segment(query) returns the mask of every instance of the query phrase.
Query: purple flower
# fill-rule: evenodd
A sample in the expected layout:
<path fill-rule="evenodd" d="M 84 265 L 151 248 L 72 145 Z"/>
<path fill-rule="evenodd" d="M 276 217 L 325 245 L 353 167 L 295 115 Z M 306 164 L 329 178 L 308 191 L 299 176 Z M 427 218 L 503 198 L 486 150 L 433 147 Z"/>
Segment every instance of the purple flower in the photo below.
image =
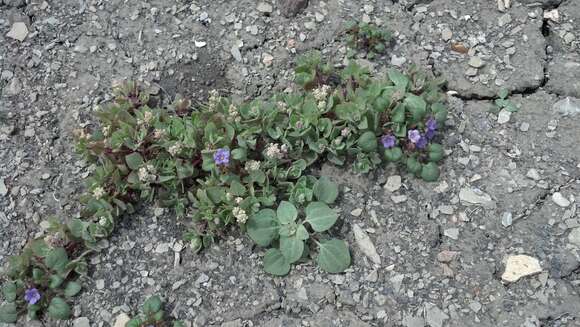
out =
<path fill-rule="evenodd" d="M 395 136 L 391 135 L 383 135 L 380 140 L 384 148 L 393 148 L 396 144 L 396 140 Z"/>
<path fill-rule="evenodd" d="M 420 132 L 416 129 L 413 129 L 408 131 L 408 139 L 413 143 L 417 143 L 421 138 Z"/>
<path fill-rule="evenodd" d="M 25 291 L 25 295 L 24 297 L 27 302 L 31 305 L 33 305 L 37 303 L 40 300 L 41 296 L 39 292 L 36 288 L 30 288 Z"/>
<path fill-rule="evenodd" d="M 422 149 L 423 149 L 427 146 L 428 142 L 428 141 L 427 137 L 422 136 L 416 144 L 417 148 Z"/>
<path fill-rule="evenodd" d="M 437 121 L 431 117 L 427 120 L 426 125 L 425 137 L 429 140 L 430 140 L 435 136 L 437 128 Z"/>
<path fill-rule="evenodd" d="M 224 148 L 219 148 L 214 155 L 214 162 L 218 165 L 227 165 L 229 162 L 230 155 L 230 151 L 229 150 Z"/>

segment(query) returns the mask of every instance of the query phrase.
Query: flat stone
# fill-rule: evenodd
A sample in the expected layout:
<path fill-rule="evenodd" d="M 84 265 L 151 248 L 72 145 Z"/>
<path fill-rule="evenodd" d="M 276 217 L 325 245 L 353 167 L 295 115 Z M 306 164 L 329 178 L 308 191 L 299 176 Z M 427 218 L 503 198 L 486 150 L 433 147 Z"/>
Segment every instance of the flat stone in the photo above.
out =
<path fill-rule="evenodd" d="M 120 313 L 122 314 L 118 315 L 113 326 L 114 327 L 125 327 L 126 323 L 130 321 L 130 317 L 126 314 L 124 313 Z"/>
<path fill-rule="evenodd" d="M 502 280 L 505 282 L 515 282 L 524 277 L 539 273 L 543 270 L 540 265 L 539 260 L 533 257 L 525 255 L 515 255 L 507 257 L 506 267 L 504 272 L 502 275 Z"/>
<path fill-rule="evenodd" d="M 73 327 L 90 327 L 90 322 L 88 318 L 86 317 L 80 317 L 73 320 Z"/>
<path fill-rule="evenodd" d="M 511 116 L 511 112 L 507 110 L 503 109 L 498 113 L 498 117 L 497 122 L 500 124 L 504 124 L 510 121 Z"/>
<path fill-rule="evenodd" d="M 6 35 L 6 37 L 7 37 L 17 40 L 21 42 L 26 38 L 29 32 L 27 27 L 25 23 L 23 22 L 15 22 L 12 26 L 10 30 Z"/>
<path fill-rule="evenodd" d="M 273 8 L 271 4 L 264 2 L 260 2 L 259 4 L 258 2 L 257 9 L 258 11 L 264 13 L 271 13 L 273 12 Z"/>
<path fill-rule="evenodd" d="M 580 247 L 580 227 L 575 227 L 577 228 L 571 229 L 573 230 L 569 233 L 568 238 L 569 242 L 579 247 Z"/>
<path fill-rule="evenodd" d="M 459 237 L 459 229 L 457 228 L 450 228 L 444 230 L 444 235 L 454 240 L 457 240 Z"/>
<path fill-rule="evenodd" d="M 237 45 L 235 45 L 231 48 L 230 52 L 233 58 L 238 62 L 242 62 L 243 60 L 242 54 L 241 53 Z"/>
<path fill-rule="evenodd" d="M 508 24 L 512 21 L 512 18 L 510 14 L 505 14 L 501 16 L 500 16 L 498 20 L 498 24 L 501 28 L 502 27 Z"/>
<path fill-rule="evenodd" d="M 0 196 L 4 196 L 8 194 L 8 190 L 5 184 L 4 179 L 0 179 Z"/>
<path fill-rule="evenodd" d="M 273 64 L 274 57 L 270 54 L 266 53 L 264 53 L 262 57 L 262 62 L 264 65 L 269 67 L 270 66 Z"/>
<path fill-rule="evenodd" d="M 508 227 L 512 225 L 513 221 L 513 216 L 511 212 L 504 212 L 502 215 L 501 222 L 504 227 Z"/>
<path fill-rule="evenodd" d="M 443 327 L 445 321 L 449 319 L 449 316 L 446 314 L 440 309 L 435 305 L 431 303 L 425 303 L 425 319 L 427 324 L 431 327 Z"/>
<path fill-rule="evenodd" d="M 533 180 L 537 181 L 541 179 L 541 178 L 537 170 L 533 168 L 530 168 L 525 176 Z"/>
<path fill-rule="evenodd" d="M 357 217 L 361 216 L 363 209 L 361 208 L 357 208 L 353 210 L 350 213 L 352 216 Z"/>
<path fill-rule="evenodd" d="M 495 207 L 495 203 L 489 195 L 478 189 L 474 188 L 466 188 L 461 188 L 459 195 L 460 200 L 465 203 L 472 204 L 478 204 L 482 205 L 486 207 Z"/>
<path fill-rule="evenodd" d="M 474 56 L 472 57 L 471 57 L 468 63 L 470 67 L 479 68 L 481 67 L 485 64 L 479 56 Z"/>
<path fill-rule="evenodd" d="M 384 188 L 386 191 L 391 192 L 391 193 L 396 191 L 399 190 L 402 184 L 401 180 L 401 176 L 397 175 L 393 175 L 388 178 L 386 184 L 385 182 Z"/>
<path fill-rule="evenodd" d="M 368 235 L 361 227 L 354 223 L 352 226 L 355 239 L 358 246 L 363 253 L 375 264 L 380 265 L 381 263 L 381 259 L 373 243 Z"/>
<path fill-rule="evenodd" d="M 564 208 L 570 206 L 571 202 L 567 199 L 559 192 L 555 192 L 552 196 L 552 198 L 553 202 L 559 206 Z"/>
<path fill-rule="evenodd" d="M 526 122 L 522 122 L 520 126 L 520 131 L 525 132 L 527 132 L 529 130 L 530 124 Z"/>

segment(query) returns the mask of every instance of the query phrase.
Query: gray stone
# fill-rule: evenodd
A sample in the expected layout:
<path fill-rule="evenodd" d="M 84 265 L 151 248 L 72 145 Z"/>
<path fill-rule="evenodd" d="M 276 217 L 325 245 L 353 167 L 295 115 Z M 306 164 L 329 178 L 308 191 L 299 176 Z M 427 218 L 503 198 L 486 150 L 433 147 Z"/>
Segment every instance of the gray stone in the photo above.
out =
<path fill-rule="evenodd" d="M 76 318 L 73 322 L 73 327 L 90 327 L 90 322 L 88 318 L 84 317 L 78 317 L 80 318 Z"/>
<path fill-rule="evenodd" d="M 401 181 L 401 176 L 397 175 L 393 175 L 388 178 L 386 184 L 385 182 L 384 188 L 386 191 L 391 192 L 391 193 L 396 191 L 399 190 L 402 184 Z"/>
<path fill-rule="evenodd" d="M 273 12 L 273 8 L 271 4 L 264 2 L 260 2 L 259 4 L 258 2 L 257 9 L 258 11 L 264 13 L 271 13 Z"/>
<path fill-rule="evenodd" d="M 560 192 L 555 192 L 552 196 L 552 198 L 553 202 L 559 206 L 564 208 L 570 206 L 570 201 L 563 196 Z"/>
<path fill-rule="evenodd" d="M 431 303 L 425 303 L 425 319 L 427 323 L 430 327 L 443 327 L 444 322 L 449 319 L 449 316 L 446 314 L 440 309 L 435 305 Z"/>
<path fill-rule="evenodd" d="M 550 77 L 546 85 L 546 89 L 554 93 L 565 96 L 570 96 L 580 98 L 580 79 L 577 77 L 580 76 L 580 56 L 574 53 L 570 54 L 555 55 L 551 62 L 547 67 Z"/>
<path fill-rule="evenodd" d="M 485 207 L 495 207 L 495 203 L 489 195 L 479 189 L 466 187 L 461 189 L 459 195 L 460 200 L 464 203 L 469 204 L 479 204 Z"/>
<path fill-rule="evenodd" d="M 569 234 L 568 237 L 569 242 L 572 243 L 572 244 L 580 247 L 580 227 L 577 227 L 573 229 L 572 230 Z"/>
<path fill-rule="evenodd" d="M 243 327 L 243 325 L 241 319 L 235 319 L 237 320 L 222 323 L 221 326 L 222 327 Z"/>
<path fill-rule="evenodd" d="M 28 28 L 24 22 L 14 22 L 10 30 L 6 35 L 8 37 L 17 40 L 21 42 L 26 38 L 29 32 L 28 33 Z"/>
<path fill-rule="evenodd" d="M 459 229 L 457 228 L 450 228 L 444 230 L 444 235 L 454 240 L 457 240 L 459 237 Z"/>
<path fill-rule="evenodd" d="M 451 30 L 447 27 L 445 27 L 442 32 L 441 34 L 442 38 L 444 41 L 448 41 L 452 38 L 453 34 Z"/>
<path fill-rule="evenodd" d="M 503 124 L 508 123 L 511 117 L 511 112 L 507 110 L 503 109 L 498 113 L 498 117 L 497 121 L 499 124 Z"/>
<path fill-rule="evenodd" d="M 485 64 L 479 56 L 474 56 L 472 57 L 471 57 L 468 63 L 470 67 L 479 68 L 481 67 Z"/>
<path fill-rule="evenodd" d="M 5 184 L 4 179 L 1 179 L 0 177 L 0 196 L 4 196 L 8 194 L 8 190 Z"/>
<path fill-rule="evenodd" d="M 356 224 L 352 224 L 353 231 L 356 242 L 361 251 L 375 264 L 380 265 L 381 263 L 381 259 L 373 243 L 368 235 L 361 227 Z"/>

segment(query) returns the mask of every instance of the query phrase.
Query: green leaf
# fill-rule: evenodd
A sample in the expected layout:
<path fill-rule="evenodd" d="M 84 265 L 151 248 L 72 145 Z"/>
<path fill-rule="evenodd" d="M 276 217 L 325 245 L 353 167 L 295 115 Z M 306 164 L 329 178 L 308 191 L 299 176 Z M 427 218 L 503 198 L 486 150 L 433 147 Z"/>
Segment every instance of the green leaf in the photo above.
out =
<path fill-rule="evenodd" d="M 127 322 L 124 327 L 140 327 L 142 323 L 141 319 L 137 318 L 134 318 Z"/>
<path fill-rule="evenodd" d="M 61 247 L 58 247 L 51 250 L 45 259 L 45 262 L 48 267 L 57 272 L 61 272 L 64 271 L 69 261 L 68 256 L 65 249 Z"/>
<path fill-rule="evenodd" d="M 276 220 L 276 213 L 271 209 L 263 209 L 251 216 L 246 224 L 248 234 L 257 244 L 264 247 L 269 245 L 275 237 L 277 233 L 278 227 Z"/>
<path fill-rule="evenodd" d="M 126 161 L 128 167 L 132 170 L 136 170 L 140 168 L 144 161 L 142 157 L 139 153 L 135 152 L 133 152 L 125 157 L 125 161 Z"/>
<path fill-rule="evenodd" d="M 288 263 L 292 263 L 300 259 L 304 250 L 304 240 L 299 239 L 297 235 L 280 237 L 280 250 L 283 255 Z"/>
<path fill-rule="evenodd" d="M 412 157 L 408 157 L 406 163 L 407 171 L 413 174 L 417 174 L 421 171 L 422 167 L 420 163 L 418 162 L 416 158 Z"/>
<path fill-rule="evenodd" d="M 376 151 L 378 144 L 377 138 L 373 132 L 369 131 L 367 131 L 360 136 L 358 140 L 358 144 L 361 149 L 365 152 L 369 152 Z"/>
<path fill-rule="evenodd" d="M 338 196 L 338 188 L 337 184 L 333 182 L 326 176 L 321 176 L 318 180 L 314 186 L 313 190 L 314 194 L 318 200 L 328 204 L 332 204 Z"/>
<path fill-rule="evenodd" d="M 447 119 L 448 112 L 447 109 L 443 109 L 438 111 L 435 113 L 435 120 L 440 124 L 444 124 Z"/>
<path fill-rule="evenodd" d="M 405 75 L 398 71 L 394 69 L 389 69 L 387 74 L 388 74 L 389 79 L 393 82 L 396 87 L 405 91 L 409 83 L 409 78 Z"/>
<path fill-rule="evenodd" d="M 159 296 L 154 295 L 150 297 L 143 303 L 142 307 L 142 311 L 146 316 L 152 315 L 162 310 L 162 302 Z"/>
<path fill-rule="evenodd" d="M 309 238 L 309 234 L 305 227 L 302 225 L 298 225 L 295 235 L 297 237 L 302 240 L 306 240 Z"/>
<path fill-rule="evenodd" d="M 37 239 L 33 241 L 32 241 L 30 245 L 35 256 L 44 257 L 45 257 L 49 254 L 51 249 L 48 245 L 44 239 Z"/>
<path fill-rule="evenodd" d="M 498 94 L 501 99 L 506 99 L 508 96 L 509 95 L 509 91 L 507 89 L 503 88 L 499 91 L 499 93 Z"/>
<path fill-rule="evenodd" d="M 444 153 L 443 149 L 441 145 L 436 143 L 433 143 L 428 146 L 429 160 L 429 161 L 434 162 L 440 161 L 443 157 Z"/>
<path fill-rule="evenodd" d="M 423 119 L 426 113 L 427 104 L 423 98 L 412 94 L 408 94 L 405 99 L 404 102 L 407 107 L 411 113 L 415 121 L 419 121 Z"/>
<path fill-rule="evenodd" d="M 56 274 L 54 274 L 49 277 L 49 288 L 53 289 L 57 288 L 63 283 L 64 279 L 64 278 Z"/>
<path fill-rule="evenodd" d="M 405 118 L 406 106 L 399 102 L 392 112 L 392 116 L 391 118 L 392 122 L 399 123 L 403 123 L 405 122 Z"/>
<path fill-rule="evenodd" d="M 386 149 L 385 150 L 384 155 L 386 160 L 393 162 L 398 161 L 401 159 L 403 154 L 401 148 L 399 147 L 392 147 L 394 148 Z"/>
<path fill-rule="evenodd" d="M 153 315 L 153 319 L 158 322 L 162 321 L 164 317 L 164 313 L 163 311 L 159 311 L 157 312 Z"/>
<path fill-rule="evenodd" d="M 65 297 L 69 298 L 74 296 L 78 294 L 80 291 L 82 287 L 81 287 L 80 283 L 72 281 L 70 282 L 68 282 L 64 291 L 64 293 Z"/>
<path fill-rule="evenodd" d="M 330 240 L 324 240 L 319 243 L 319 253 L 317 258 L 317 262 L 321 269 L 330 273 L 338 273 L 342 272 L 350 266 L 351 262 L 350 253 L 346 242 L 336 239 L 332 239 Z"/>
<path fill-rule="evenodd" d="M 266 253 L 263 260 L 264 266 L 264 270 L 269 273 L 273 275 L 282 276 L 287 275 L 290 269 L 290 265 L 280 250 L 274 248 L 270 248 Z"/>
<path fill-rule="evenodd" d="M 236 160 L 242 161 L 246 159 L 247 153 L 246 149 L 242 148 L 237 148 L 233 150 L 232 149 L 231 154 L 232 158 Z"/>
<path fill-rule="evenodd" d="M 229 193 L 230 193 L 235 196 L 242 196 L 245 194 L 246 190 L 245 186 L 238 181 L 237 180 L 233 180 L 230 184 L 230 186 Z"/>
<path fill-rule="evenodd" d="M 6 301 L 10 302 L 14 302 L 16 300 L 17 294 L 17 286 L 16 282 L 12 281 L 8 281 L 3 284 L 2 288 L 2 292 Z"/>
<path fill-rule="evenodd" d="M 306 216 L 306 221 L 310 224 L 314 231 L 322 232 L 327 230 L 334 225 L 337 220 L 338 216 L 336 212 L 328 207 L 325 203 L 319 202 L 312 202 L 307 206 L 305 210 Z"/>
<path fill-rule="evenodd" d="M 278 207 L 276 212 L 278 221 L 281 224 L 287 224 L 295 221 L 298 215 L 298 212 L 295 206 L 291 203 L 287 201 L 281 201 Z"/>
<path fill-rule="evenodd" d="M 15 303 L 8 303 L 1 306 L 0 307 L 0 322 L 5 323 L 14 323 L 17 321 L 18 317 L 17 312 L 17 308 Z"/>
<path fill-rule="evenodd" d="M 422 166 L 421 174 L 421 178 L 426 181 L 429 182 L 433 182 L 438 180 L 439 176 L 439 169 L 438 167 L 435 163 L 431 162 Z"/>
<path fill-rule="evenodd" d="M 48 315 L 53 318 L 59 320 L 68 320 L 71 314 L 71 309 L 69 305 L 65 301 L 65 300 L 59 297 L 54 297 L 51 301 L 48 308 Z"/>

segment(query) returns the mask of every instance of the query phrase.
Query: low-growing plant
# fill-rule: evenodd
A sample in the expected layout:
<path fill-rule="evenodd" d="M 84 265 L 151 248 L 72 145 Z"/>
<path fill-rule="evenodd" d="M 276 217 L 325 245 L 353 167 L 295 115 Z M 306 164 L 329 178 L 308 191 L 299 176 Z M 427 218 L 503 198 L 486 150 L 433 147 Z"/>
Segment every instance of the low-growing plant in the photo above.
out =
<path fill-rule="evenodd" d="M 184 236 L 195 251 L 209 245 L 233 228 L 245 231 L 259 246 L 272 246 L 263 257 L 265 271 L 275 275 L 284 275 L 298 262 L 309 257 L 314 258 L 322 270 L 332 273 L 344 271 L 350 264 L 350 254 L 345 241 L 330 238 L 329 229 L 337 222 L 338 214 L 328 206 L 338 197 L 338 187 L 326 177 L 318 178 L 309 174 L 313 165 L 327 161 L 339 166 L 350 165 L 356 172 L 365 173 L 382 166 L 396 164 L 426 181 L 435 181 L 439 175 L 438 163 L 445 153 L 437 141 L 447 116 L 442 89 L 444 80 L 433 78 L 413 67 L 405 73 L 391 69 L 383 79 L 373 77 L 368 70 L 352 63 L 340 70 L 322 62 L 320 53 L 314 52 L 300 60 L 295 73 L 296 81 L 304 90 L 238 104 L 214 92 L 205 106 L 194 109 L 188 101 L 179 98 L 170 106 L 160 107 L 157 98 L 135 83 L 127 82 L 114 87 L 115 100 L 98 110 L 99 125 L 78 130 L 78 151 L 96 167 L 87 184 L 88 191 L 80 197 L 83 205 L 80 219 L 69 219 L 63 224 L 54 222 L 46 237 L 30 241 L 21 255 L 13 257 L 4 276 L 6 304 L 0 307 L 0 320 L 13 322 L 21 312 L 29 311 L 31 319 L 44 312 L 56 319 L 66 319 L 71 312 L 66 300 L 78 292 L 76 278 L 86 272 L 85 255 L 99 249 L 99 241 L 109 236 L 123 215 L 132 213 L 139 203 L 154 203 L 159 206 L 172 208 L 179 218 L 191 218 L 191 226 Z M 146 318 L 154 317 L 160 310 L 147 310 Z"/>
<path fill-rule="evenodd" d="M 163 302 L 159 296 L 154 295 L 148 298 L 142 305 L 140 314 L 126 323 L 125 327 L 185 327 L 184 323 L 181 321 L 176 321 L 166 317 L 164 313 Z"/>
<path fill-rule="evenodd" d="M 516 112 L 520 109 L 508 99 L 509 95 L 509 91 L 506 89 L 501 89 L 499 93 L 498 92 L 498 97 L 499 98 L 494 101 L 495 107 L 495 112 L 498 112 L 504 109 L 510 112 Z"/>
<path fill-rule="evenodd" d="M 385 27 L 380 27 L 373 23 L 369 23 L 354 21 L 347 23 L 345 31 L 347 44 L 350 49 L 349 55 L 352 56 L 358 51 L 365 51 L 368 59 L 374 59 L 378 55 L 385 54 L 391 41 L 392 41 L 392 33 Z"/>

